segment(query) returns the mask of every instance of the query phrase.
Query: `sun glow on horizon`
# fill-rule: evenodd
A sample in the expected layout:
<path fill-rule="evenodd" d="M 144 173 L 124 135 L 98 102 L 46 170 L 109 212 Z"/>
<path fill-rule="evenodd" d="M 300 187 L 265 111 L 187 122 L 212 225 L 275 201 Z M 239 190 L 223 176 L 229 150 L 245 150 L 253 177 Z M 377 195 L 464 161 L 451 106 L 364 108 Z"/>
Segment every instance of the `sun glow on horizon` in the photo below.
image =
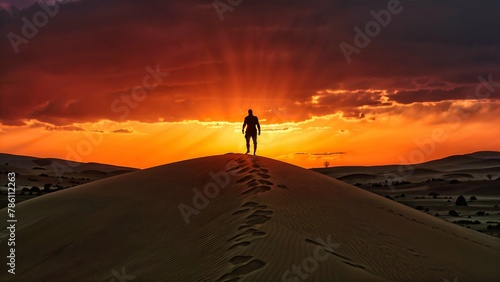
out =
<path fill-rule="evenodd" d="M 376 118 L 357 118 L 346 116 L 341 112 L 320 116 L 314 116 L 299 122 L 287 121 L 286 109 L 281 109 L 255 112 L 260 118 L 262 133 L 258 138 L 258 155 L 285 161 L 307 168 L 314 167 L 321 167 L 326 160 L 333 166 L 346 165 L 374 165 L 400 163 L 400 156 L 407 156 L 413 151 L 419 149 L 419 144 L 428 139 L 436 128 L 442 129 L 447 139 L 435 145 L 436 149 L 424 157 L 428 160 L 455 154 L 477 151 L 477 140 L 482 140 L 484 148 L 500 150 L 500 146 L 496 141 L 496 132 L 492 131 L 489 123 L 476 120 L 458 124 L 460 131 L 455 123 L 435 122 L 442 119 L 442 113 L 426 115 L 424 119 L 416 120 L 411 119 L 411 111 L 404 111 L 409 116 L 401 116 L 378 114 Z M 23 126 L 2 126 L 1 152 L 40 157 L 53 157 L 84 162 L 97 162 L 118 165 L 145 168 L 177 161 L 210 155 L 218 155 L 230 152 L 236 153 L 245 151 L 244 139 L 241 133 L 242 122 L 185 120 L 176 122 L 164 122 L 146 123 L 134 121 L 118 122 L 105 120 L 61 126 L 30 120 Z M 459 101 L 456 106 L 473 107 L 469 101 Z"/>

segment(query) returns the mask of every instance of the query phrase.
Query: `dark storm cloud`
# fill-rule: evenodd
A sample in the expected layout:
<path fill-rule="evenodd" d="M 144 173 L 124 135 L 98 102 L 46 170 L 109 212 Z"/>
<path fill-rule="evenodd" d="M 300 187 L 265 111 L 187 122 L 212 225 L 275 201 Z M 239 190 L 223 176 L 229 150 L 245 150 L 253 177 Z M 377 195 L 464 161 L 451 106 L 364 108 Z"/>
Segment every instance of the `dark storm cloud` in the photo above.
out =
<path fill-rule="evenodd" d="M 491 74 L 500 82 L 500 43 L 500 6 L 497 1 L 401 1 L 402 12 L 392 16 L 391 21 L 359 54 L 354 54 L 349 65 L 338 46 L 342 41 L 353 44 L 355 26 L 362 28 L 373 19 L 369 11 L 386 9 L 388 1 L 244 1 L 232 11 L 224 13 L 224 22 L 220 20 L 210 1 L 186 1 L 85 0 L 60 5 L 60 10 L 26 43 L 19 43 L 17 55 L 7 37 L 12 32 L 22 37 L 23 17 L 31 20 L 42 7 L 34 4 L 22 10 L 0 11 L 0 59 L 4 65 L 0 72 L 0 123 L 18 125 L 28 118 L 61 126 L 76 122 L 125 119 L 152 122 L 159 120 L 174 121 L 190 119 L 240 121 L 241 110 L 257 103 L 261 108 L 288 107 L 291 111 L 284 119 L 298 121 L 309 117 L 341 111 L 347 116 L 361 117 L 360 106 L 384 106 L 380 99 L 381 93 L 367 90 L 387 90 L 391 101 L 405 103 L 466 99 L 468 93 L 477 83 L 477 76 Z M 148 90 L 144 99 L 124 100 L 123 95 L 130 97 L 134 87 L 142 87 L 147 66 L 157 66 L 170 74 L 154 89 Z M 319 97 L 317 105 L 310 105 L 311 97 L 327 89 L 353 90 L 342 95 L 327 95 Z M 129 109 L 125 117 L 110 107 L 117 99 Z M 4 1 L 8 4 L 15 5 L 15 1 Z"/>

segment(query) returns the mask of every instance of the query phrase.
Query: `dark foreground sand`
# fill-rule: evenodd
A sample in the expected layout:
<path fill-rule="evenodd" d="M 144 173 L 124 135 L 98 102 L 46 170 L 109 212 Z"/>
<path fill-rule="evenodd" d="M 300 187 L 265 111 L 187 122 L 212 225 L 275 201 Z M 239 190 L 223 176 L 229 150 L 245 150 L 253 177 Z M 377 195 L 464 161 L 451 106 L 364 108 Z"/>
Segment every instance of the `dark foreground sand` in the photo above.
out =
<path fill-rule="evenodd" d="M 236 154 L 229 154 L 184 161 L 104 179 L 26 201 L 16 207 L 18 222 L 16 232 L 16 275 L 8 274 L 3 250 L 0 277 L 1 281 L 324 281 L 475 281 L 499 281 L 500 240 L 450 223 L 377 195 L 312 171 L 270 159 Z M 6 222 L 2 220 L 0 237 L 2 250 L 6 249 Z M 0 213 L 3 220 L 8 216 L 4 208 Z"/>

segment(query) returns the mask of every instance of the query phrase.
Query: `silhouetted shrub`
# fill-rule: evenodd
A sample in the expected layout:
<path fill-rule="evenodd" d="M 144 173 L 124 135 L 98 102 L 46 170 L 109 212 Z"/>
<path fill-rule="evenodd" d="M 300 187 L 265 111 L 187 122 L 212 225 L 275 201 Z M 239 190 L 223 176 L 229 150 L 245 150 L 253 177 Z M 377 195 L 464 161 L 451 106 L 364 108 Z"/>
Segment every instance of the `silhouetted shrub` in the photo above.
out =
<path fill-rule="evenodd" d="M 495 225 L 497 226 L 493 225 L 489 225 L 488 224 L 487 229 L 490 230 L 500 229 L 500 224 Z"/>
<path fill-rule="evenodd" d="M 437 198 L 438 195 L 439 197 L 439 193 L 435 192 L 431 192 L 427 195 L 434 197 L 432 198 Z"/>
<path fill-rule="evenodd" d="M 485 214 L 485 212 L 483 211 L 479 211 L 475 214 L 478 216 L 484 216 Z"/>
<path fill-rule="evenodd" d="M 53 185 L 50 183 L 46 183 L 48 184 L 44 184 L 44 188 L 43 191 L 47 193 L 51 192 L 50 189 L 50 187 Z"/>
<path fill-rule="evenodd" d="M 40 188 L 36 186 L 33 186 L 30 190 L 30 194 L 34 194 L 35 193 L 40 194 L 41 192 Z"/>
<path fill-rule="evenodd" d="M 458 198 L 457 196 L 457 199 L 455 203 L 456 206 L 467 206 L 467 203 L 465 199 L 461 194 Z"/>
<path fill-rule="evenodd" d="M 456 184 L 460 183 L 460 181 L 455 179 L 450 181 L 449 180 L 449 184 Z"/>
<path fill-rule="evenodd" d="M 478 199 L 474 196 L 471 196 L 470 199 L 470 201 L 474 201 Z"/>
<path fill-rule="evenodd" d="M 392 200 L 394 200 L 394 198 L 390 197 L 392 196 L 386 195 L 385 196 L 386 198 Z"/>
<path fill-rule="evenodd" d="M 416 206 L 415 209 L 420 210 L 420 211 L 425 209 L 424 208 L 424 207 L 420 205 L 418 206 Z"/>
<path fill-rule="evenodd" d="M 474 221 L 470 220 L 459 220 L 457 221 L 453 221 L 453 223 L 462 224 L 481 224 L 481 222 L 477 220 Z"/>
<path fill-rule="evenodd" d="M 406 195 L 405 194 L 401 194 L 400 197 L 406 197 Z"/>
<path fill-rule="evenodd" d="M 448 214 L 451 216 L 455 217 L 459 217 L 459 214 L 454 210 L 450 210 Z"/>
<path fill-rule="evenodd" d="M 26 187 L 24 187 L 23 189 L 22 187 L 21 193 L 26 195 L 30 193 L 30 189 Z"/>

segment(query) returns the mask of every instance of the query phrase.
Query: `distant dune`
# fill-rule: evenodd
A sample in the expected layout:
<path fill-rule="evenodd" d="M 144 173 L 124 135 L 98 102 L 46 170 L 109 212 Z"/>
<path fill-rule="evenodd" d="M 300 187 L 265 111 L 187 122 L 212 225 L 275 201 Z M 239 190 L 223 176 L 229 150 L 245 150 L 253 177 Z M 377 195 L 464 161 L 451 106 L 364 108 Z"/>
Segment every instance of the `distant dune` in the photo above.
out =
<path fill-rule="evenodd" d="M 136 281 L 423 281 L 499 281 L 500 241 L 495 238 L 455 225 L 321 174 L 271 159 L 237 154 L 227 154 L 184 161 L 104 179 L 26 201 L 16 207 L 19 219 L 16 251 L 17 263 L 15 276 L 7 274 L 4 255 L 0 275 L 0 281 L 130 281 L 131 277 Z M 5 221 L 1 221 L 0 239 L 4 242 L 7 236 Z M 0 218 L 7 218 L 7 212 L 4 208 L 0 213 Z M 124 274 L 130 279 L 119 280 Z"/>
<path fill-rule="evenodd" d="M 53 158 L 41 158 L 0 153 L 0 174 L 6 175 L 0 178 L 0 193 L 3 194 L 7 192 L 7 188 L 5 185 L 8 181 L 6 176 L 10 171 L 16 173 L 17 202 L 19 202 L 48 193 L 76 186 L 82 184 L 117 175 L 132 172 L 138 170 L 134 168 L 95 163 L 83 163 Z M 7 197 L 0 197 L 0 208 L 7 206 Z M 30 190 L 34 187 L 41 189 L 40 193 L 23 192 L 23 190 Z M 51 187 L 44 189 L 48 185 Z"/>
<path fill-rule="evenodd" d="M 344 166 L 325 168 L 316 168 L 312 170 L 350 183 L 355 184 L 352 180 L 362 183 L 368 183 L 379 182 L 383 183 L 387 180 L 403 180 L 413 182 L 421 182 L 433 178 L 444 178 L 448 179 L 451 175 L 457 174 L 457 177 L 462 178 L 480 180 L 484 180 L 488 179 L 488 174 L 495 178 L 500 177 L 500 152 L 486 151 L 468 154 L 452 156 L 419 164 L 414 164 L 404 167 L 397 165 L 369 166 Z M 361 174 L 366 175 L 365 179 L 359 179 L 351 176 Z M 496 195 L 500 195 L 500 191 Z"/>

